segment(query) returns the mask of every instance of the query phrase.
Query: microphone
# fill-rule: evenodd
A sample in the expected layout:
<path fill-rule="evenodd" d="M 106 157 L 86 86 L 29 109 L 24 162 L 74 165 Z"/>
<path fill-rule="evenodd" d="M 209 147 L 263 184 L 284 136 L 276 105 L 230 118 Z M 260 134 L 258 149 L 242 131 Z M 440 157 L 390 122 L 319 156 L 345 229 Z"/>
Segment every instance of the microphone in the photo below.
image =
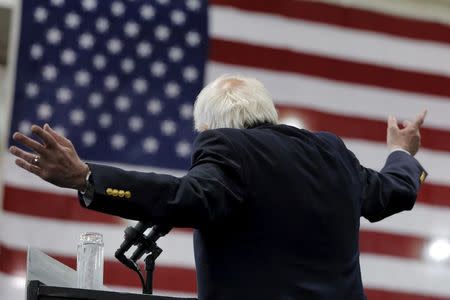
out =
<path fill-rule="evenodd" d="M 131 261 L 135 262 L 141 258 L 144 254 L 150 252 L 151 248 L 147 246 L 153 244 L 161 237 L 166 235 L 172 228 L 171 226 L 165 225 L 155 225 L 150 232 L 145 238 L 143 242 L 139 244 L 139 245 L 135 251 L 130 258 Z"/>
<path fill-rule="evenodd" d="M 125 256 L 125 253 L 134 245 L 138 243 L 146 229 L 147 229 L 153 225 L 148 222 L 139 222 L 133 227 L 130 226 L 125 229 L 124 240 L 120 246 L 115 253 L 115 257 L 120 261 L 133 269 L 135 266 L 130 265 L 128 260 Z"/>

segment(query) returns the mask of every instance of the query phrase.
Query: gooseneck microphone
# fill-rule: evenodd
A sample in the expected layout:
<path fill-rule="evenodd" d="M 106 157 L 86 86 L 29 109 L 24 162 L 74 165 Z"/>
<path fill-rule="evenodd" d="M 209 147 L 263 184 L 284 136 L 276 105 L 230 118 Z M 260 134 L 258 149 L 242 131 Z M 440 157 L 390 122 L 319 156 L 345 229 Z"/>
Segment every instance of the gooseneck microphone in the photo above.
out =
<path fill-rule="evenodd" d="M 152 294 L 153 288 L 152 290 L 153 273 L 155 266 L 155 259 L 161 254 L 162 249 L 157 246 L 156 241 L 161 237 L 167 234 L 172 228 L 171 226 L 163 225 L 155 225 L 149 222 L 139 222 L 133 227 L 127 227 L 124 232 L 124 240 L 115 253 L 115 257 L 126 266 L 134 271 L 138 274 L 142 284 L 144 294 Z M 137 262 L 144 254 L 148 254 L 145 259 L 145 268 L 147 275 L 145 280 Z M 124 254 L 133 246 L 137 246 L 133 254 L 129 258 Z M 152 229 L 147 236 L 143 233 L 152 226 Z"/>
<path fill-rule="evenodd" d="M 136 270 L 138 269 L 137 265 L 128 259 L 125 254 L 133 245 L 137 245 L 140 241 L 145 231 L 153 225 L 148 222 L 138 222 L 134 227 L 130 226 L 125 229 L 124 234 L 124 240 L 116 251 L 115 256 L 118 260 L 130 268 Z"/>
<path fill-rule="evenodd" d="M 130 258 L 133 262 L 135 262 L 141 258 L 144 254 L 148 253 L 152 250 L 151 247 L 159 238 L 166 235 L 172 228 L 171 226 L 163 225 L 155 225 L 147 236 L 145 236 L 145 241 L 139 244 L 137 248 Z"/>

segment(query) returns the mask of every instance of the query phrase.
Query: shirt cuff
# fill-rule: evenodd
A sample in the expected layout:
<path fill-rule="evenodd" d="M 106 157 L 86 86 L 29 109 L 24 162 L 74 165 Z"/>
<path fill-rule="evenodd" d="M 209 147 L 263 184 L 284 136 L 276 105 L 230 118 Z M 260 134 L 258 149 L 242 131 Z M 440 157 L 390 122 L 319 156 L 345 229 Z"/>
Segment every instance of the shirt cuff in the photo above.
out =
<path fill-rule="evenodd" d="M 83 191 L 79 191 L 79 192 L 84 203 L 86 207 L 90 205 L 92 203 L 94 196 L 94 186 L 92 182 L 91 181 L 91 177 L 92 173 L 89 171 L 88 175 L 86 177 L 86 189 Z"/>
<path fill-rule="evenodd" d="M 86 207 L 87 207 L 92 203 L 94 195 L 93 190 L 93 189 L 84 193 L 81 193 L 80 191 L 81 197 L 82 199 Z"/>
<path fill-rule="evenodd" d="M 410 152 L 404 149 L 399 147 L 394 147 L 396 148 L 391 149 L 389 153 L 390 154 L 394 152 L 399 151 L 404 152 L 410 155 L 411 155 Z"/>

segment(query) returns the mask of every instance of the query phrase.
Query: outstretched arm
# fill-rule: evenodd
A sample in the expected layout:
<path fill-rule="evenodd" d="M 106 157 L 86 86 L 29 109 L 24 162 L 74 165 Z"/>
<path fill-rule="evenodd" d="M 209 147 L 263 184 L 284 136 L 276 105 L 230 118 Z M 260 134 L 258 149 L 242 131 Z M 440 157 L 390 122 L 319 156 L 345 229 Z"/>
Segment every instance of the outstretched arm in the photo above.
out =
<path fill-rule="evenodd" d="M 402 129 L 399 128 L 396 118 L 391 115 L 388 120 L 387 139 L 387 143 L 388 147 L 391 152 L 383 169 L 379 172 L 360 166 L 359 167 L 362 184 L 361 210 L 361 215 L 373 222 L 381 220 L 389 216 L 402 211 L 412 209 L 415 202 L 420 185 L 425 179 L 426 173 L 417 160 L 413 157 L 418 151 L 420 147 L 420 127 L 423 123 L 426 115 L 426 111 L 422 111 L 413 122 L 404 120 Z"/>
<path fill-rule="evenodd" d="M 95 164 L 85 164 L 78 156 L 71 142 L 54 131 L 47 125 L 42 128 L 33 124 L 32 131 L 42 140 L 42 144 L 20 133 L 14 133 L 13 139 L 33 150 L 36 154 L 29 153 L 14 146 L 10 148 L 11 153 L 17 156 L 16 164 L 26 170 L 39 176 L 43 179 L 58 186 L 82 191 L 86 190 L 86 176 L 91 171 L 91 178 L 94 190 L 88 201 L 80 194 L 80 205 L 99 211 L 131 219 L 152 221 L 156 224 L 165 224 L 174 226 L 199 228 L 220 223 L 238 211 L 244 199 L 244 176 L 239 156 L 233 149 L 226 137 L 216 130 L 206 131 L 200 134 L 194 146 L 193 163 L 188 173 L 180 178 L 168 175 L 128 171 L 112 167 Z M 39 159 L 35 160 L 37 154 Z"/>
<path fill-rule="evenodd" d="M 144 220 L 150 220 L 157 224 L 165 224 L 173 226 L 199 228 L 221 223 L 238 213 L 244 200 L 244 180 L 242 165 L 237 154 L 224 136 L 219 131 L 205 131 L 199 135 L 194 145 L 193 163 L 191 168 L 186 175 L 180 178 L 161 174 L 126 171 L 114 167 L 95 164 L 88 164 L 93 174 L 91 179 L 95 190 L 89 201 L 85 201 L 84 196 L 80 195 L 80 204 L 91 209 L 131 219 Z"/>

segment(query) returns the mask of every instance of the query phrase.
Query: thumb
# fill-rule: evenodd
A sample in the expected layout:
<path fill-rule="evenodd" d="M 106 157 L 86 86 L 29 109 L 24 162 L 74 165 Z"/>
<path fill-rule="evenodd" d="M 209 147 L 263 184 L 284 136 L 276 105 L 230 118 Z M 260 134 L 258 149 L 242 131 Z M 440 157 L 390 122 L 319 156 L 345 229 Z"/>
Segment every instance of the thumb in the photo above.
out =
<path fill-rule="evenodd" d="M 418 114 L 414 123 L 414 127 L 415 125 L 418 129 L 424 122 L 425 118 L 427 114 L 427 110 L 423 110 L 422 112 Z"/>

